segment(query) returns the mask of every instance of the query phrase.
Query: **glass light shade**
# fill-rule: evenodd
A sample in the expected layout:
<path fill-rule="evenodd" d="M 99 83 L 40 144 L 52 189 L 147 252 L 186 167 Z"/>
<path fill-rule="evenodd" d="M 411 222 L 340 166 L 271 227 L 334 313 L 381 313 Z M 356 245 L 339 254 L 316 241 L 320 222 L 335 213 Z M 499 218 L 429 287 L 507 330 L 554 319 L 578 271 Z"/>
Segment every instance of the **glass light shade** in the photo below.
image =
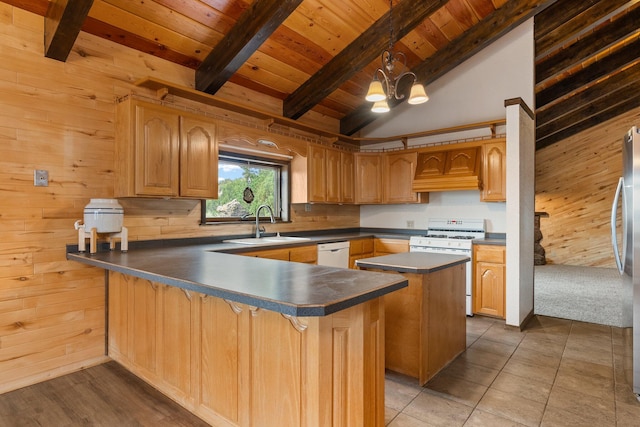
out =
<path fill-rule="evenodd" d="M 383 99 L 383 100 L 375 102 L 372 107 L 371 111 L 375 113 L 385 113 L 390 111 L 390 109 L 386 101 L 386 99 Z"/>
<path fill-rule="evenodd" d="M 428 102 L 429 98 L 427 94 L 423 85 L 415 82 L 411 88 L 410 95 L 407 103 L 414 105 L 423 103 Z"/>
<path fill-rule="evenodd" d="M 371 81 L 371 82 L 365 99 L 370 102 L 377 102 L 387 99 L 381 83 L 377 78 Z"/>

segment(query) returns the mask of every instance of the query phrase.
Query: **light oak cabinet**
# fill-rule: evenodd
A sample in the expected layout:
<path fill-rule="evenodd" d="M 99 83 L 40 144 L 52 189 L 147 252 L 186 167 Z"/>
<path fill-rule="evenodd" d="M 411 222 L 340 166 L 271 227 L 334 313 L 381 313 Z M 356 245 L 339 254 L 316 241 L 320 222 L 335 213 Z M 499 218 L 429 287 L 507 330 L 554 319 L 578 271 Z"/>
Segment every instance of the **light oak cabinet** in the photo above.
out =
<path fill-rule="evenodd" d="M 354 269 L 356 268 L 355 261 L 359 259 L 368 258 L 375 256 L 375 249 L 374 238 L 365 238 L 361 239 L 350 240 L 349 257 L 349 268 Z"/>
<path fill-rule="evenodd" d="M 506 142 L 501 142 L 485 143 L 482 148 L 483 166 L 481 200 L 487 202 L 499 202 L 506 201 Z"/>
<path fill-rule="evenodd" d="M 382 172 L 383 168 L 382 159 L 382 155 L 379 153 L 360 152 L 354 154 L 355 160 L 355 198 L 357 204 L 381 204 L 383 201 L 383 185 Z"/>
<path fill-rule="evenodd" d="M 308 144 L 308 158 L 303 157 L 295 159 L 292 163 L 292 170 L 294 186 L 292 190 L 292 203 L 353 203 L 354 199 L 353 190 L 353 154 L 317 144 Z"/>
<path fill-rule="evenodd" d="M 401 203 L 415 203 L 426 202 L 428 199 L 428 194 L 418 193 L 412 190 L 412 184 L 416 170 L 418 153 L 414 151 L 404 151 L 400 152 L 385 153 L 383 156 L 383 179 L 384 183 L 383 202 L 388 204 Z"/>
<path fill-rule="evenodd" d="M 374 256 L 380 256 L 392 254 L 409 252 L 409 240 L 402 239 L 380 238 L 374 238 Z"/>
<path fill-rule="evenodd" d="M 340 162 L 341 172 L 341 183 L 340 187 L 341 195 L 341 202 L 346 203 L 355 203 L 355 165 L 354 154 L 349 152 L 340 152 L 341 158 Z"/>
<path fill-rule="evenodd" d="M 217 198 L 217 167 L 218 155 L 215 123 L 205 118 L 143 101 L 128 99 L 117 105 L 117 113 L 115 161 L 116 174 L 115 197 L 175 197 L 198 198 Z"/>
<path fill-rule="evenodd" d="M 109 272 L 109 356 L 120 364 L 211 425 L 220 426 L 320 426 L 339 425 L 347 427 L 384 425 L 384 308 L 380 297 L 323 317 L 296 317 L 189 291 L 114 272 Z"/>
<path fill-rule="evenodd" d="M 317 245 L 308 245 L 289 248 L 281 248 L 258 250 L 237 253 L 240 255 L 256 257 L 303 263 L 313 264 L 317 264 Z"/>
<path fill-rule="evenodd" d="M 504 246 L 492 245 L 473 245 L 474 273 L 473 284 L 474 288 L 473 305 L 473 312 L 477 314 L 482 314 L 501 318 L 505 318 L 505 293 L 506 251 Z"/>

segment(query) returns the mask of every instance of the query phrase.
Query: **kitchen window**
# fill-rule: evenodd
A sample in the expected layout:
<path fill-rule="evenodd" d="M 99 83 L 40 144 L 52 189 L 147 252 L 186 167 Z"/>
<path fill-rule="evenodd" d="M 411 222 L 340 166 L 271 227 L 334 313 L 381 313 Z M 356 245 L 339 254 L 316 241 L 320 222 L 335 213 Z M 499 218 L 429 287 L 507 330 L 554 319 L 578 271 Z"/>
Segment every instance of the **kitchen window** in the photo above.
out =
<path fill-rule="evenodd" d="M 218 199 L 208 199 L 203 204 L 202 215 L 203 223 L 224 223 L 255 220 L 256 211 L 260 205 L 269 205 L 272 209 L 277 221 L 288 221 L 289 205 L 288 201 L 289 163 L 284 160 L 277 160 L 251 155 L 226 152 L 220 152 L 218 164 Z M 261 214 L 268 213 L 264 209 Z"/>

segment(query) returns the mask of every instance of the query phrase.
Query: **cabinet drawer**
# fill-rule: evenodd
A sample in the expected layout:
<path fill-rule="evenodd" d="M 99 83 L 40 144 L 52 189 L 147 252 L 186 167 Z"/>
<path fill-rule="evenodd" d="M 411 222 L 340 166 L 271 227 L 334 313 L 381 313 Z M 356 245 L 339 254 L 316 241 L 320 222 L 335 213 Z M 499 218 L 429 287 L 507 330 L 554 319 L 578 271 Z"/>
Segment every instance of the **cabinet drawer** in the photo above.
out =
<path fill-rule="evenodd" d="M 266 250 L 253 251 L 247 252 L 243 252 L 239 254 L 241 255 L 255 257 L 273 259 L 287 261 L 289 261 L 289 249 L 268 249 Z"/>
<path fill-rule="evenodd" d="M 317 264 L 317 245 L 312 245 L 308 246 L 303 246 L 290 249 L 290 261 L 297 262 L 313 264 Z"/>
<path fill-rule="evenodd" d="M 408 252 L 409 250 L 409 240 L 391 239 L 378 239 L 380 238 L 374 240 L 375 250 L 375 256 Z"/>
<path fill-rule="evenodd" d="M 480 245 L 475 247 L 475 262 L 488 262 L 500 264 L 505 264 L 505 248 L 501 246 Z"/>

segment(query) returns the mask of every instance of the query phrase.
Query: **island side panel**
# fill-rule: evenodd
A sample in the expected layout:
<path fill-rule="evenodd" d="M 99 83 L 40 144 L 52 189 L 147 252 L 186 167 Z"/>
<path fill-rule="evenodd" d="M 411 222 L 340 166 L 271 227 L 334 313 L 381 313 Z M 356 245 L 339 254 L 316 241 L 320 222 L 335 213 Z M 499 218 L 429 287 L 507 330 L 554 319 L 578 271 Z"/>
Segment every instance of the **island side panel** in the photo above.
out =
<path fill-rule="evenodd" d="M 297 318 L 281 314 L 111 272 L 110 277 L 109 348 L 110 356 L 134 373 L 209 423 L 219 426 L 306 426 L 331 425 L 340 426 L 384 426 L 384 306 L 380 297 L 328 316 Z"/>
<path fill-rule="evenodd" d="M 373 271 L 382 271 L 389 274 L 400 274 L 408 279 L 409 286 L 384 296 L 385 312 L 385 360 L 386 368 L 418 379 L 420 386 L 424 384 L 462 352 L 466 347 L 465 280 L 466 271 L 464 264 L 460 264 L 427 273 L 399 273 L 394 271 L 364 268 Z"/>
<path fill-rule="evenodd" d="M 422 314 L 425 296 L 423 282 L 424 274 L 403 274 L 408 280 L 408 287 L 402 289 L 384 296 L 385 310 L 385 363 L 387 368 L 393 371 L 417 378 L 420 376 L 420 364 L 423 359 L 422 354 L 429 351 L 422 346 L 427 344 L 421 337 L 423 314 Z M 383 271 L 389 274 L 401 274 L 395 272 Z"/>
<path fill-rule="evenodd" d="M 466 313 L 465 282 L 466 272 L 465 265 L 461 264 L 431 273 L 425 277 L 425 286 L 429 291 L 428 306 L 426 313 L 426 335 L 429 350 L 427 368 L 421 372 L 420 381 L 422 385 L 434 376 L 466 349 Z"/>

